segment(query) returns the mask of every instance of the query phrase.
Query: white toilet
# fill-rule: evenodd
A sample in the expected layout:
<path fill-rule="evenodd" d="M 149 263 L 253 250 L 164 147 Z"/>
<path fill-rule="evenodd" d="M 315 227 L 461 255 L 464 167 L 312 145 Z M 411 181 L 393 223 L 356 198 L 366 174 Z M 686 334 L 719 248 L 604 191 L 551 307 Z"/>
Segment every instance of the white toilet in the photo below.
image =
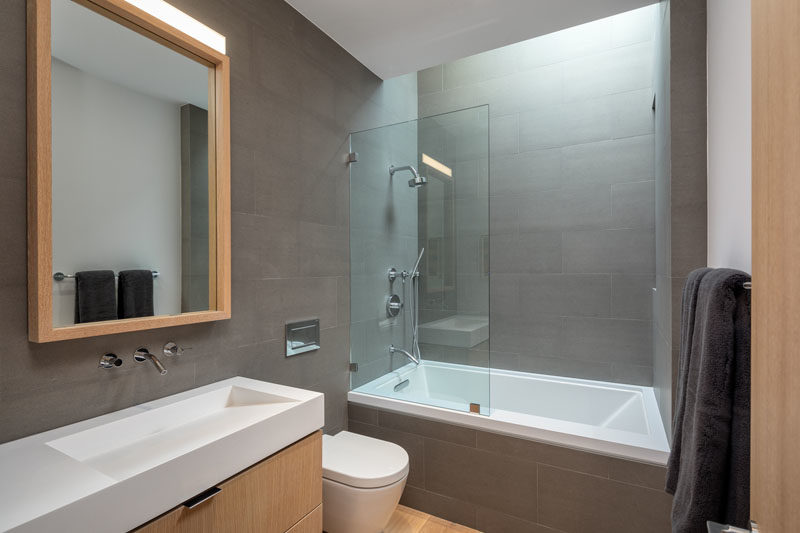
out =
<path fill-rule="evenodd" d="M 409 471 L 409 460 L 407 452 L 396 444 L 348 432 L 343 431 L 333 436 L 323 435 L 323 530 L 328 533 L 380 533 L 387 524 L 401 497 Z"/>

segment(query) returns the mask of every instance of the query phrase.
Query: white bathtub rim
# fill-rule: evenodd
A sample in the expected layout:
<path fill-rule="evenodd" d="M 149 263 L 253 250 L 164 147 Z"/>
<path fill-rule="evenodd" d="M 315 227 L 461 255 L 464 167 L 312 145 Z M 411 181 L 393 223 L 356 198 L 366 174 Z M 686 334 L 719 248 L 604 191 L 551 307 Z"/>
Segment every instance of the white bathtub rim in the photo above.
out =
<path fill-rule="evenodd" d="M 611 456 L 665 466 L 669 453 L 669 445 L 652 387 L 624 384 L 509 370 L 491 369 L 491 376 L 506 376 L 582 385 L 591 387 L 636 392 L 641 395 L 646 413 L 648 434 L 642 434 L 608 428 L 497 409 L 490 405 L 489 416 L 479 415 L 456 409 L 436 406 L 400 399 L 382 396 L 370 391 L 351 391 L 348 395 L 349 401 L 401 413 L 413 414 L 420 417 L 542 442 L 570 447 Z M 364 386 L 372 390 L 394 380 L 399 381 L 417 369 L 416 365 L 410 363 L 393 372 L 379 377 Z M 489 368 L 424 360 L 424 366 L 458 370 L 474 373 L 489 373 Z"/>
<path fill-rule="evenodd" d="M 661 466 L 666 466 L 669 455 L 669 451 L 646 448 L 539 428 L 471 413 L 421 404 L 359 392 L 349 391 L 347 400 L 356 404 L 377 408 L 402 414 L 411 415 L 430 420 L 457 425 L 548 444 L 575 449 L 607 456 Z"/>

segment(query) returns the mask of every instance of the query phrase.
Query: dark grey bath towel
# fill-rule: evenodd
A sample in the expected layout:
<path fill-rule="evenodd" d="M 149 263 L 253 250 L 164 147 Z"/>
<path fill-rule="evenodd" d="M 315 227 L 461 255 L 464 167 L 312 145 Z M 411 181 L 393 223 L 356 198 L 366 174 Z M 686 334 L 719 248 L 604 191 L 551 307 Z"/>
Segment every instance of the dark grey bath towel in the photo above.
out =
<path fill-rule="evenodd" d="M 153 275 L 151 270 L 126 270 L 119 272 L 118 287 L 118 315 L 119 319 L 153 316 L 154 312 L 153 297 Z"/>
<path fill-rule="evenodd" d="M 744 528 L 749 520 L 750 338 L 750 294 L 742 285 L 751 278 L 743 272 L 729 269 L 701 269 L 690 274 L 684 293 L 681 328 L 681 352 L 677 402 L 673 426 L 673 444 L 668 466 L 666 491 L 674 495 L 672 514 L 672 532 L 677 533 L 705 533 L 707 519 Z"/>
<path fill-rule="evenodd" d="M 115 293 L 115 281 L 114 272 L 110 270 L 98 270 L 75 272 L 76 291 L 75 296 L 75 315 L 74 320 L 75 324 L 107 320 L 113 320 L 117 318 Z"/>

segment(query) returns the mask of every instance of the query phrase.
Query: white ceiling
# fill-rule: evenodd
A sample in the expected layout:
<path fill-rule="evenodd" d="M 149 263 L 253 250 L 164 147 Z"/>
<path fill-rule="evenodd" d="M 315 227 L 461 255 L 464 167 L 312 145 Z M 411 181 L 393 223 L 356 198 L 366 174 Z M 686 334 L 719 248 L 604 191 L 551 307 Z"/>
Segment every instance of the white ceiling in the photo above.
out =
<path fill-rule="evenodd" d="M 354 0 L 285 0 L 333 39 L 369 69 L 384 80 L 577 25 L 655 3 L 654 0 Z"/>

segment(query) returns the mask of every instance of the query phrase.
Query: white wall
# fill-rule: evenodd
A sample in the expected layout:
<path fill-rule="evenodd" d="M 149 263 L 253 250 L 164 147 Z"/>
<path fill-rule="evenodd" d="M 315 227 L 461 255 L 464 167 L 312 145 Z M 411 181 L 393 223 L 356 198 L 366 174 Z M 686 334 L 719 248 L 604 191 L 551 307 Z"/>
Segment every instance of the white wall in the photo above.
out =
<path fill-rule="evenodd" d="M 70 274 L 81 270 L 104 269 L 156 269 L 162 274 L 154 283 L 155 314 L 180 314 L 181 271 L 180 192 L 180 113 L 179 106 L 94 77 L 54 58 L 52 71 L 53 159 L 53 269 Z M 54 325 L 60 326 L 74 323 L 74 279 L 54 283 Z"/>
<path fill-rule="evenodd" d="M 751 272 L 751 53 L 750 0 L 708 0 L 708 67 L 708 265 L 714 267 L 731 267 Z"/>

